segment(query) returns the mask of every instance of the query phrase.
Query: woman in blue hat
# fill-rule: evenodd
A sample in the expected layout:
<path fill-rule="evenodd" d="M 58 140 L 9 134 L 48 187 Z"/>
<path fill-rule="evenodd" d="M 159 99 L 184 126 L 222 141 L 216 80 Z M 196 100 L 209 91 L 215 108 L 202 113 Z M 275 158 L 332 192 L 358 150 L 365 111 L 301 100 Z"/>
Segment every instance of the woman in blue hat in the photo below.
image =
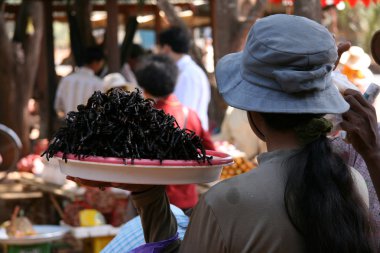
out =
<path fill-rule="evenodd" d="M 372 238 L 374 233 L 370 221 L 362 178 L 332 151 L 326 135 L 331 130 L 331 123 L 323 118 L 323 114 L 334 113 L 339 114 L 347 112 L 350 106 L 332 84 L 331 72 L 338 57 L 335 41 L 327 29 L 315 22 L 302 17 L 286 15 L 274 15 L 258 20 L 249 33 L 245 48 L 242 52 L 227 55 L 220 60 L 216 69 L 216 77 L 219 91 L 229 105 L 246 111 L 252 130 L 267 144 L 268 152 L 260 155 L 258 168 L 249 172 L 218 183 L 204 194 L 193 211 L 183 242 L 176 239 L 176 221 L 170 210 L 164 186 L 127 186 L 133 193 L 133 201 L 141 216 L 146 242 L 162 242 L 156 246 L 163 251 L 144 251 L 140 248 L 134 252 L 203 252 L 218 253 L 225 252 L 240 253 L 244 252 L 259 253 L 337 252 L 341 253 L 376 252 Z M 355 135 L 356 146 L 364 152 L 373 153 L 379 151 L 378 137 L 374 134 L 375 143 L 368 147 L 361 146 L 360 136 Z M 357 94 L 348 94 L 351 106 L 358 101 Z M 351 127 L 349 118 L 345 117 L 344 125 L 347 129 Z M 373 162 L 379 158 L 367 158 Z"/>

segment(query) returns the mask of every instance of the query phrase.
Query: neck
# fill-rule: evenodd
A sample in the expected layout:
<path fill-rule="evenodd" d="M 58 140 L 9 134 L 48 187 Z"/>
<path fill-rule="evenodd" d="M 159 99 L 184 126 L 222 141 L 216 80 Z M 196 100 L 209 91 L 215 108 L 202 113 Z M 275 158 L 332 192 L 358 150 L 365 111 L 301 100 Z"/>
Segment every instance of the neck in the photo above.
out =
<path fill-rule="evenodd" d="M 273 132 L 267 134 L 266 137 L 267 142 L 266 143 L 268 152 L 269 151 L 273 151 L 279 149 L 293 149 L 300 148 L 300 144 L 297 138 L 293 132 L 292 131 L 282 132 L 273 131 Z"/>
<path fill-rule="evenodd" d="M 156 102 L 158 102 L 158 101 L 167 99 L 170 95 L 163 97 L 156 97 L 145 91 L 144 92 L 144 97 L 147 98 L 152 99 Z"/>
<path fill-rule="evenodd" d="M 177 62 L 184 56 L 186 55 L 184 54 L 174 53 L 173 52 L 171 56 L 174 61 Z"/>

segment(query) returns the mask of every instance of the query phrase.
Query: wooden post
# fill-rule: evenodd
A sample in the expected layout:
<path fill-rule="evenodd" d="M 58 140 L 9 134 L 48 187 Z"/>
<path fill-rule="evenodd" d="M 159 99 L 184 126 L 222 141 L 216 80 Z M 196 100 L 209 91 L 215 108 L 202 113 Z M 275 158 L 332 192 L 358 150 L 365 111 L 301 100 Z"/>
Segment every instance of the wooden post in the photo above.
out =
<path fill-rule="evenodd" d="M 75 0 L 74 2 L 75 6 L 76 16 L 78 26 L 79 34 L 76 35 L 80 37 L 80 39 L 83 44 L 84 48 L 90 47 L 95 45 L 95 40 L 93 36 L 92 37 L 91 15 L 92 9 L 92 5 L 90 0 Z"/>
<path fill-rule="evenodd" d="M 38 69 L 34 87 L 33 95 L 38 103 L 39 104 L 40 126 L 40 137 L 45 138 L 47 134 L 48 130 L 49 112 L 49 106 L 48 81 L 47 58 L 47 48 L 46 44 L 47 40 L 46 28 L 47 26 L 46 22 L 47 20 L 46 15 L 50 15 L 46 11 L 50 2 L 51 1 L 44 1 L 43 6 L 45 18 L 44 19 L 44 25 L 45 31 L 42 35 Z"/>
<path fill-rule="evenodd" d="M 36 95 L 40 105 L 40 113 L 41 119 L 40 128 L 40 138 L 49 138 L 53 135 L 55 115 L 54 106 L 54 101 L 57 83 L 55 68 L 54 53 L 53 21 L 53 9 L 51 1 L 44 1 L 44 32 L 41 45 L 42 45 L 41 50 L 40 61 L 36 83 L 37 85 L 37 90 Z"/>
<path fill-rule="evenodd" d="M 118 41 L 117 34 L 118 36 L 118 11 L 117 0 L 106 0 L 107 19 L 107 23 L 106 42 L 106 51 L 108 59 L 108 64 L 109 72 L 118 72 L 120 69 L 120 57 Z"/>
<path fill-rule="evenodd" d="M 43 6 L 41 1 L 23 1 L 21 7 L 21 8 L 25 8 L 25 12 L 29 20 L 29 25 L 31 29 L 26 29 L 25 34 L 22 38 L 24 38 L 22 43 L 13 41 L 11 50 L 14 54 L 13 65 L 11 80 L 8 80 L 9 84 L 1 83 L 5 85 L 15 85 L 9 88 L 5 95 L 6 96 L 13 96 L 15 99 L 12 104 L 7 105 L 12 107 L 12 111 L 16 118 L 9 126 L 19 135 L 23 143 L 23 155 L 30 153 L 30 147 L 28 125 L 28 113 L 27 109 L 28 101 L 32 96 L 38 67 L 41 44 L 41 39 L 44 32 Z M 6 65 L 12 63 L 4 61 L 2 65 Z M 2 56 L 0 50 L 0 58 L 5 59 Z M 10 107 L 6 107 L 3 109 L 7 110 Z M 7 69 L 1 67 L 0 65 L 0 69 Z M 9 73 L 3 73 L 8 76 Z"/>
<path fill-rule="evenodd" d="M 157 44 L 158 40 L 158 35 L 162 28 L 161 19 L 160 15 L 159 14 L 160 10 L 157 6 L 154 13 L 155 17 L 155 29 L 156 41 Z"/>
<path fill-rule="evenodd" d="M 55 95 L 57 87 L 57 77 L 55 69 L 54 48 L 53 22 L 53 7 L 51 1 L 47 1 L 45 5 L 45 28 L 46 50 L 46 54 L 48 81 L 48 107 L 49 109 L 48 114 L 47 132 L 45 136 L 44 135 L 41 137 L 47 137 L 51 138 L 55 131 L 54 127 L 55 123 L 56 115 L 54 108 L 54 103 Z"/>
<path fill-rule="evenodd" d="M 236 13 L 237 2 L 228 0 L 212 0 L 212 6 L 211 4 L 213 14 L 212 15 L 214 27 L 213 35 L 214 45 L 214 51 L 215 63 L 220 58 L 226 54 L 231 52 L 231 43 L 235 38 L 231 35 L 239 28 L 239 24 L 237 20 Z"/>

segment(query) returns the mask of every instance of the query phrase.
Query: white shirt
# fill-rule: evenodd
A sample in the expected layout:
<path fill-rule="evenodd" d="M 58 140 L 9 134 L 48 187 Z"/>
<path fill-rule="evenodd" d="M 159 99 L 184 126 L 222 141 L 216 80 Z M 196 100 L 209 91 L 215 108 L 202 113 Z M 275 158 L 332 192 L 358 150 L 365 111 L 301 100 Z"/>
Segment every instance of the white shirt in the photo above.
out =
<path fill-rule="evenodd" d="M 177 66 L 179 70 L 179 75 L 175 89 L 175 94 L 182 104 L 196 111 L 202 123 L 202 127 L 206 130 L 208 130 L 208 106 L 211 98 L 210 85 L 207 77 L 203 70 L 193 61 L 189 55 L 185 55 L 177 62 Z"/>
<path fill-rule="evenodd" d="M 63 112 L 65 115 L 71 111 L 77 111 L 77 106 L 80 104 L 86 104 L 88 99 L 94 92 L 99 90 L 103 92 L 103 83 L 102 79 L 98 78 L 90 68 L 84 67 L 80 67 L 72 74 L 63 78 L 60 82 L 56 93 L 55 102 L 54 106 L 57 113 Z"/>
<path fill-rule="evenodd" d="M 120 71 L 121 75 L 125 78 L 127 82 L 133 84 L 133 89 L 138 86 L 138 84 L 135 75 L 130 67 L 131 66 L 127 63 L 124 63 Z"/>

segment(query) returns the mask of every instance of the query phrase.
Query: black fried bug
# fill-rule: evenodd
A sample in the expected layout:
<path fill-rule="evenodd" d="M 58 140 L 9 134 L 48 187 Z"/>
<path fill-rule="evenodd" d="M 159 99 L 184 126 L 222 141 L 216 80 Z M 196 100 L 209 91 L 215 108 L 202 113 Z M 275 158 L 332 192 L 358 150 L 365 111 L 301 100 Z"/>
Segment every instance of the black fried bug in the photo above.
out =
<path fill-rule="evenodd" d="M 121 89 L 113 89 L 107 93 L 95 92 L 88 100 L 86 105 L 78 105 L 78 111 L 69 112 L 64 125 L 56 133 L 48 148 L 43 154 L 49 159 L 59 152 L 63 153 L 64 160 L 70 152 L 80 158 L 91 156 L 116 157 L 126 159 L 157 159 L 161 161 L 165 159 L 184 160 L 209 161 L 213 158 L 207 156 L 201 139 L 192 131 L 180 128 L 174 117 L 154 108 L 154 101 L 150 99 L 144 99 L 141 95 L 141 91 L 128 92 Z"/>

